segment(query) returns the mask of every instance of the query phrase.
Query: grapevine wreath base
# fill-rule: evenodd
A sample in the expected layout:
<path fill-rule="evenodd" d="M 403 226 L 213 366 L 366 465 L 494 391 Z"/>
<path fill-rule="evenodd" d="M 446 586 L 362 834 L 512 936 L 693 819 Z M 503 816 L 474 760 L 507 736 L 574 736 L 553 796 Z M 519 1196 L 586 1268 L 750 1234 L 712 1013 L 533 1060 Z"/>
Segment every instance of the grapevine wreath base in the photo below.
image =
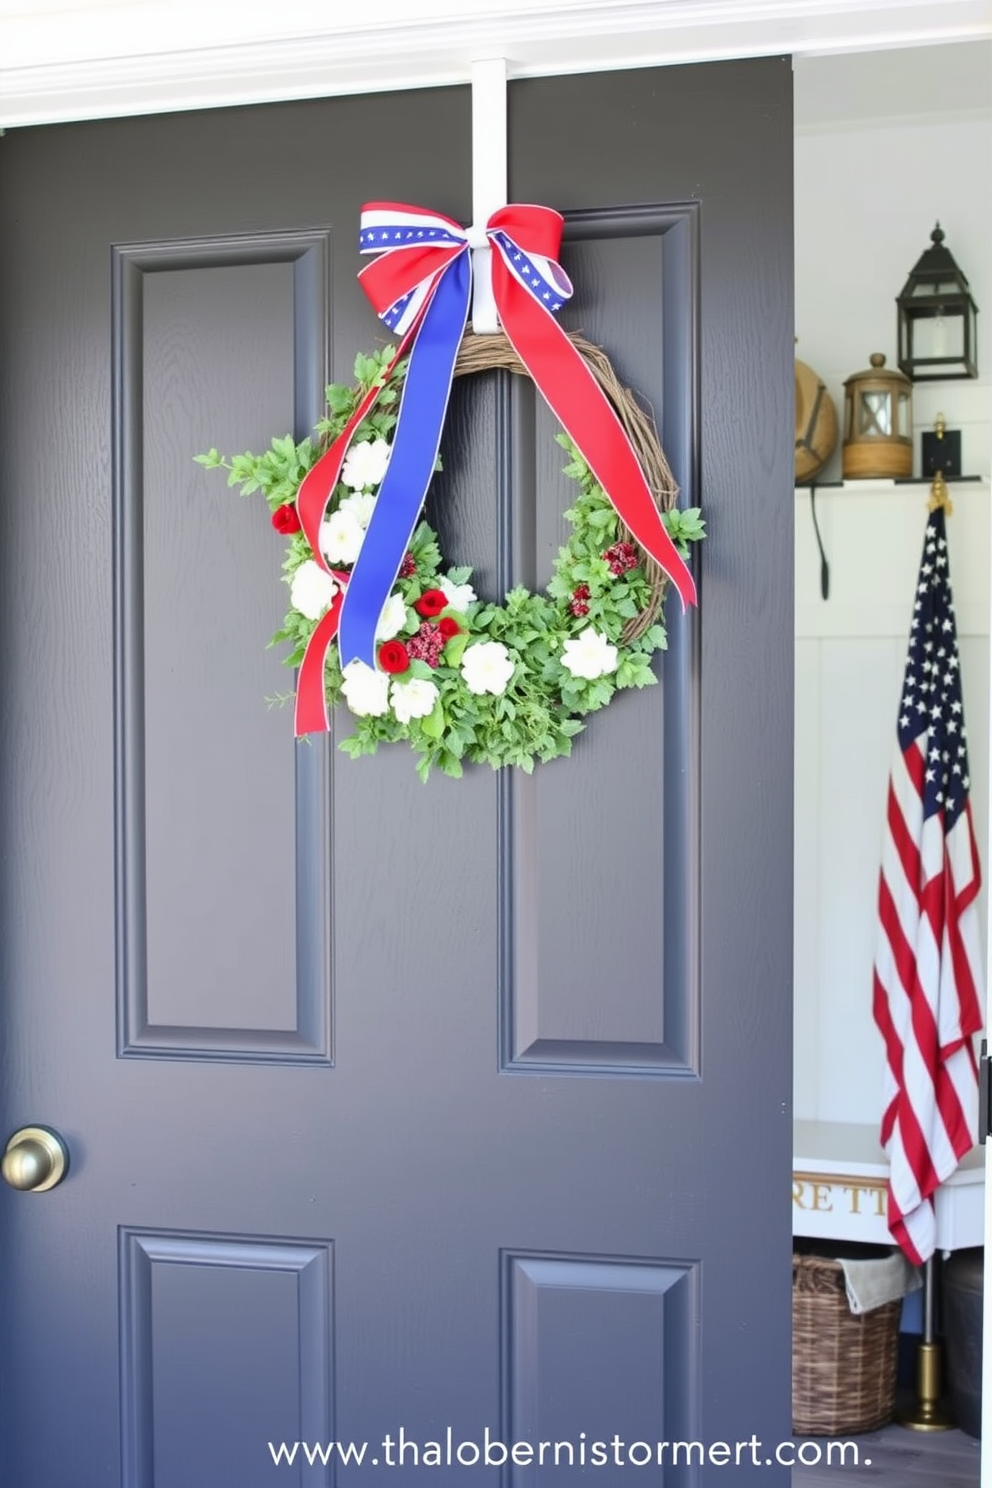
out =
<path fill-rule="evenodd" d="M 465 761 L 533 770 L 534 763 L 568 755 L 586 714 L 605 706 L 618 690 L 653 684 L 652 655 L 666 645 L 661 609 L 668 578 L 634 542 L 572 441 L 557 435 L 570 457 L 564 472 L 577 483 L 576 498 L 567 514 L 573 534 L 559 553 L 545 594 L 514 587 L 499 606 L 479 598 L 471 584 L 471 568 L 449 566 L 427 521 L 419 522 L 380 617 L 375 668 L 355 659 L 342 668 L 336 646 L 328 651 L 324 675 L 328 706 L 346 705 L 356 724 L 338 746 L 352 756 L 375 753 L 381 743 L 408 742 L 423 780 L 433 768 L 460 777 Z M 388 461 L 407 361 L 393 365 L 393 347 L 356 358 L 356 386 L 327 388 L 328 415 L 317 425 L 316 438 L 276 438 L 267 452 L 223 458 L 216 449 L 196 458 L 204 465 L 228 469 L 230 485 L 266 496 L 275 528 L 289 538 L 283 573 L 290 590 L 290 609 L 274 640 L 288 642 L 287 666 L 299 666 L 314 630 L 348 580 L 365 534 Z M 635 451 L 670 536 L 684 558 L 688 543 L 704 536 L 698 510 L 676 508 L 677 489 L 651 420 L 620 382 L 605 352 L 575 333 L 569 337 L 608 399 Z M 368 389 L 382 385 L 376 402 L 355 433 L 319 531 L 326 568 L 315 560 L 293 503 L 304 476 L 341 432 Z M 476 336 L 469 331 L 461 341 L 455 376 L 500 368 L 527 375 L 506 334 Z"/>

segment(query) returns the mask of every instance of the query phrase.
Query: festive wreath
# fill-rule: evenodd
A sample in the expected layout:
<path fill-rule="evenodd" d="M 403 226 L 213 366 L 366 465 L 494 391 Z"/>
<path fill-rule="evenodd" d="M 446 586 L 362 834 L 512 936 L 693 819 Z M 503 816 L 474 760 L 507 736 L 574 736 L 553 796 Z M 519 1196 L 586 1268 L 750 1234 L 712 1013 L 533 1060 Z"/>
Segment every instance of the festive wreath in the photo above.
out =
<path fill-rule="evenodd" d="M 655 683 L 650 658 L 667 643 L 660 612 L 667 577 L 635 544 L 571 439 L 556 436 L 571 458 L 563 470 L 579 488 L 568 513 L 573 534 L 558 555 L 546 594 L 515 587 L 501 604 L 486 602 L 471 585 L 472 568 L 447 566 L 432 526 L 419 521 L 376 629 L 376 667 L 355 659 L 342 667 L 336 648 L 328 650 L 324 675 L 328 706 L 344 703 L 356 719 L 354 730 L 338 746 L 351 756 L 375 753 L 380 743 L 409 742 L 422 780 L 436 767 L 457 778 L 465 761 L 533 770 L 534 763 L 568 755 L 584 716 L 607 705 L 616 691 Z M 228 485 L 265 495 L 275 529 L 289 538 L 283 572 L 290 591 L 290 608 L 273 641 L 290 643 L 285 665 L 299 666 L 316 627 L 336 599 L 357 559 L 388 463 L 406 365 L 390 347 L 355 359 L 355 387 L 328 386 L 328 411 L 311 438 L 276 437 L 266 452 L 225 458 L 215 449 L 196 457 L 201 465 L 228 470 Z M 670 535 L 681 555 L 705 533 L 698 508 L 676 509 L 677 489 L 650 419 L 620 383 L 605 353 L 575 334 L 569 338 L 587 363 L 631 440 Z M 355 432 L 320 528 L 320 545 L 328 568 L 318 563 L 303 532 L 294 502 L 301 482 L 373 388 L 380 388 L 374 406 Z M 469 334 L 462 340 L 455 375 L 496 367 L 525 372 L 504 334 L 481 337 Z"/>
<path fill-rule="evenodd" d="M 698 511 L 675 510 L 676 488 L 652 424 L 618 380 L 604 352 L 563 331 L 554 318 L 573 290 L 557 258 L 565 220 L 551 208 L 520 203 L 496 209 L 484 225 L 465 228 L 445 214 L 404 203 L 372 201 L 362 207 L 359 252 L 373 258 L 358 279 L 400 347 L 357 357 L 355 388 L 332 386 L 316 439 L 277 438 L 266 453 L 224 459 L 215 448 L 199 460 L 229 470 L 229 484 L 265 493 L 275 527 L 290 538 L 285 568 L 292 607 L 277 638 L 291 643 L 287 664 L 298 667 L 295 720 L 297 735 L 329 729 L 329 707 L 343 701 L 359 721 L 340 746 L 351 755 L 375 752 L 381 742 L 409 741 L 424 779 L 434 767 L 458 777 L 465 761 L 523 768 L 567 754 L 584 715 L 605 705 L 616 690 L 654 682 L 649 660 L 666 638 L 658 616 L 666 581 L 672 580 L 684 604 L 695 603 L 695 584 L 685 562 L 686 544 L 704 534 Z M 516 587 L 500 606 L 479 600 L 468 568 L 445 568 L 435 532 L 420 518 L 438 454 L 453 376 L 493 366 L 529 374 L 558 418 L 579 494 L 569 514 L 574 529 L 544 596 Z M 482 318 L 485 335 L 465 334 L 470 302 Z"/>

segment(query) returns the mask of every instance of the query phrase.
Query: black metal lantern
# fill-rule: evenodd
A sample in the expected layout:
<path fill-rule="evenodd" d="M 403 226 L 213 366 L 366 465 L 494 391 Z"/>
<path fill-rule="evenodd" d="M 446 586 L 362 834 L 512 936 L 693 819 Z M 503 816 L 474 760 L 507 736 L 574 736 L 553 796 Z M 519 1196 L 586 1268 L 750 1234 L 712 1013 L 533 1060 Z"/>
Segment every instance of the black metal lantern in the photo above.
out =
<path fill-rule="evenodd" d="M 976 305 L 970 293 L 967 280 L 944 243 L 944 234 L 938 222 L 931 236 L 932 246 L 920 257 L 896 302 L 898 310 L 898 365 L 912 381 L 977 378 Z"/>

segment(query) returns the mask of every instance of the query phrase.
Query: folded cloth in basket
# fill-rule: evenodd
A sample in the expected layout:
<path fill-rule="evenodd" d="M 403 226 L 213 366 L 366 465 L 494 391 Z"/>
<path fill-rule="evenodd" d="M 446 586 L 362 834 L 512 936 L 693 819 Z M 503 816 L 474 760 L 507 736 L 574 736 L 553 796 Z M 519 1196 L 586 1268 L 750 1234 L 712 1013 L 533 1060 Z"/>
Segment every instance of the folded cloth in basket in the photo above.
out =
<path fill-rule="evenodd" d="M 889 1302 L 899 1300 L 922 1285 L 919 1269 L 911 1265 L 900 1250 L 887 1257 L 856 1260 L 837 1258 L 843 1270 L 848 1301 L 851 1312 L 856 1315 L 871 1311 Z"/>

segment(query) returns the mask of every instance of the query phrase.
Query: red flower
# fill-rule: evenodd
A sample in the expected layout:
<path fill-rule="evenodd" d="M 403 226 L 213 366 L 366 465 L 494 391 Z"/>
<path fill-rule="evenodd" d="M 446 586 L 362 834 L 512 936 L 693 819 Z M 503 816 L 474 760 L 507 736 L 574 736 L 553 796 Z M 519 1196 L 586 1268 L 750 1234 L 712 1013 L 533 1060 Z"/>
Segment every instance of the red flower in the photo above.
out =
<path fill-rule="evenodd" d="M 438 621 L 437 629 L 445 641 L 460 633 L 461 628 L 455 620 L 449 616 L 442 616 Z"/>
<path fill-rule="evenodd" d="M 416 562 L 412 553 L 408 550 L 402 561 L 399 571 L 398 578 L 410 578 L 416 574 Z"/>
<path fill-rule="evenodd" d="M 278 532 L 284 535 L 291 535 L 301 530 L 301 523 L 294 503 L 285 503 L 274 510 L 271 516 L 272 525 Z"/>
<path fill-rule="evenodd" d="M 577 617 L 582 617 L 589 613 L 589 605 L 584 600 L 578 599 L 574 599 L 569 606 L 572 614 Z"/>
<path fill-rule="evenodd" d="M 414 604 L 415 609 L 422 617 L 431 618 L 438 616 L 448 605 L 448 601 L 443 591 L 439 589 L 430 589 L 423 592 L 420 597 Z"/>
<path fill-rule="evenodd" d="M 403 643 L 397 640 L 389 640 L 381 645 L 378 652 L 378 661 L 383 671 L 390 674 L 399 674 L 404 672 L 409 668 L 410 658 L 407 648 Z"/>
<path fill-rule="evenodd" d="M 584 584 L 579 584 L 573 591 L 573 599 L 581 601 L 587 600 L 590 596 L 590 590 L 588 585 Z"/>

